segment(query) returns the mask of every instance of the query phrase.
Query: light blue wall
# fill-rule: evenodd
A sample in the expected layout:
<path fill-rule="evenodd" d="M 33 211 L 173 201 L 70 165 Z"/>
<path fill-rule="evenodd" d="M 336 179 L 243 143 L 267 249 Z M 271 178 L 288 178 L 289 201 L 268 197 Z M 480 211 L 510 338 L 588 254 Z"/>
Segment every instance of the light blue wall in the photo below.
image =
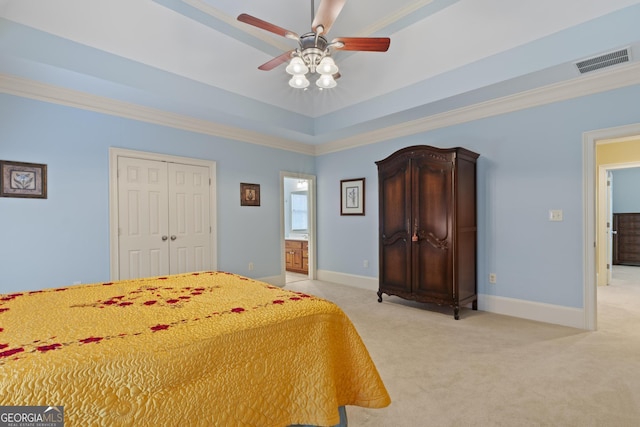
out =
<path fill-rule="evenodd" d="M 324 155 L 317 159 L 318 191 L 318 269 L 371 277 L 378 276 L 377 226 L 378 227 L 376 162 L 405 146 L 422 144 L 444 147 L 462 146 L 479 153 L 478 170 L 478 222 L 479 226 L 478 281 L 479 293 L 579 308 L 583 306 L 583 141 L 582 132 L 640 122 L 640 86 L 627 88 L 502 115 L 394 140 Z M 366 177 L 366 215 L 362 217 L 339 216 L 339 183 L 341 179 Z M 564 222 L 548 222 L 549 209 L 563 209 Z M 497 283 L 489 285 L 487 279 L 490 272 L 497 274 Z M 363 260 L 369 260 L 369 268 L 363 267 Z"/>
<path fill-rule="evenodd" d="M 583 239 L 582 134 L 586 131 L 640 122 L 640 85 L 609 92 L 543 106 L 313 158 L 302 155 L 10 96 L 0 95 L 0 159 L 49 164 L 49 196 L 47 200 L 0 199 L 0 292 L 71 284 L 75 280 L 89 282 L 109 279 L 108 208 L 108 150 L 110 146 L 216 160 L 218 167 L 218 194 L 219 268 L 256 277 L 274 276 L 280 272 L 279 233 L 279 170 L 317 175 L 318 269 L 375 278 L 378 274 L 377 223 L 377 172 L 374 162 L 407 145 L 424 144 L 442 147 L 462 146 L 478 152 L 479 293 L 572 307 L 583 307 Z M 366 177 L 366 216 L 339 216 L 340 179 Z M 262 207 L 239 207 L 239 182 L 261 183 Z M 548 209 L 563 209 L 564 222 L 548 222 Z M 486 279 L 489 272 L 497 273 L 497 284 L 489 285 Z M 253 272 L 246 271 L 249 260 L 256 264 Z M 363 267 L 363 260 L 369 260 L 369 268 Z"/>
<path fill-rule="evenodd" d="M 640 212 L 640 168 L 629 168 L 627 169 L 619 169 L 613 171 L 613 188 L 612 193 L 613 213 L 636 213 Z"/>
<path fill-rule="evenodd" d="M 0 293 L 71 284 L 76 281 L 88 283 L 109 280 L 109 185 L 108 180 L 109 146 L 217 161 L 218 268 L 254 277 L 266 277 L 280 274 L 280 170 L 314 175 L 314 157 L 175 129 L 1 94 L 0 99 L 0 159 L 48 164 L 48 196 L 47 200 L 33 199 L 0 198 Z M 241 207 L 239 200 L 239 182 L 257 183 L 261 185 L 261 207 Z M 256 270 L 248 271 L 248 262 L 253 262 Z"/>

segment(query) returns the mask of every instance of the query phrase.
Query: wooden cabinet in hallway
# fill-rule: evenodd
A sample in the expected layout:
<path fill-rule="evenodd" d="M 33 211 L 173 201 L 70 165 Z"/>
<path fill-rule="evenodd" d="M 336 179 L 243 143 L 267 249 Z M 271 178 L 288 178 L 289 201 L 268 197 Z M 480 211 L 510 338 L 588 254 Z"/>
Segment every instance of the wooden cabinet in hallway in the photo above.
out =
<path fill-rule="evenodd" d="M 640 213 L 613 213 L 613 225 L 614 235 L 613 233 L 612 257 L 614 265 L 636 265 L 640 266 Z"/>

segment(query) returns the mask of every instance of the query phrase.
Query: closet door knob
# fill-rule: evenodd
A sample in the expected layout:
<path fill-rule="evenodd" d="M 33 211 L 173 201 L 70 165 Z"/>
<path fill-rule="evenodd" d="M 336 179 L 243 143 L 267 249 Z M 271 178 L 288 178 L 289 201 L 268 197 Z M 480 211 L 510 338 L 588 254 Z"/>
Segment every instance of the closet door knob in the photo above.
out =
<path fill-rule="evenodd" d="M 168 238 L 168 236 L 164 235 L 161 237 L 162 241 L 166 241 Z"/>
<path fill-rule="evenodd" d="M 174 235 L 172 235 L 171 238 L 172 241 L 175 241 L 177 237 Z"/>

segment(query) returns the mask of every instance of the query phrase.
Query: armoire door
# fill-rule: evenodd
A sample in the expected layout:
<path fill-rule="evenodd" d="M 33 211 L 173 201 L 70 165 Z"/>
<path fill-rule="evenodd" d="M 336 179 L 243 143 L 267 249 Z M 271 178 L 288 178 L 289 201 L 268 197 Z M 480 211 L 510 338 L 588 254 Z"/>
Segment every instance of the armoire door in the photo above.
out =
<path fill-rule="evenodd" d="M 406 158 L 399 161 L 385 165 L 382 169 L 379 176 L 379 224 L 380 252 L 379 256 L 380 270 L 380 282 L 384 288 L 402 296 L 410 294 L 412 283 L 411 256 L 411 226 L 410 222 L 411 210 L 411 180 L 410 163 Z"/>
<path fill-rule="evenodd" d="M 210 258 L 209 171 L 207 167 L 123 157 L 118 157 L 118 251 L 119 279 L 124 279 L 171 274 L 210 269 Z"/>
<path fill-rule="evenodd" d="M 450 301 L 453 296 L 452 279 L 452 252 L 453 188 L 453 163 L 447 159 L 436 160 L 428 156 L 418 156 L 413 159 L 412 197 L 413 243 L 412 253 L 414 270 L 413 291 L 417 296 L 426 296 L 435 300 Z"/>

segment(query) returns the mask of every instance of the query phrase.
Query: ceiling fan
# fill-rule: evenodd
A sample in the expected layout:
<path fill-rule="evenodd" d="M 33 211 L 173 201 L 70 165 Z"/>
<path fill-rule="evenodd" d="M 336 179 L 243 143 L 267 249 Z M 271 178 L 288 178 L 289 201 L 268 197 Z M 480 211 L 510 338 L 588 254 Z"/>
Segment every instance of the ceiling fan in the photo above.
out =
<path fill-rule="evenodd" d="M 369 51 L 386 52 L 390 44 L 390 39 L 385 37 L 338 37 L 329 42 L 325 36 L 328 32 L 345 4 L 346 0 L 321 0 L 317 13 L 313 16 L 315 9 L 313 0 L 311 0 L 311 8 L 312 18 L 311 31 L 300 36 L 296 33 L 247 14 L 241 14 L 237 17 L 238 21 L 251 25 L 298 42 L 299 46 L 276 57 L 258 67 L 260 70 L 269 71 L 290 60 L 286 70 L 292 77 L 288 84 L 295 88 L 307 88 L 310 83 L 306 76 L 308 74 L 319 74 L 315 84 L 322 89 L 335 87 L 337 84 L 335 80 L 339 77 L 338 68 L 331 56 L 331 49 L 350 51 Z"/>

